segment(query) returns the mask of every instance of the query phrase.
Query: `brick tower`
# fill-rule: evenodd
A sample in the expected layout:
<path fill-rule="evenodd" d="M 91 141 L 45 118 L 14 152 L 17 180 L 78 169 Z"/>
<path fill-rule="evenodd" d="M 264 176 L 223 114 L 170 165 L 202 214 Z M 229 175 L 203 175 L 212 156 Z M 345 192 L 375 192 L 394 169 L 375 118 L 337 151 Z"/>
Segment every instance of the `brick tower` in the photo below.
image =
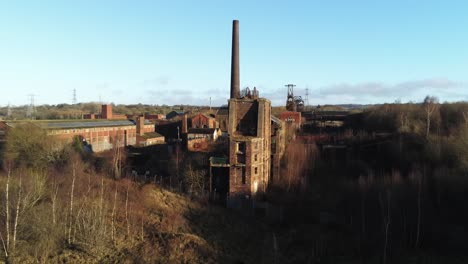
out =
<path fill-rule="evenodd" d="M 231 73 L 231 97 L 229 100 L 229 116 L 228 120 L 229 146 L 229 199 L 232 201 L 238 198 L 245 199 L 249 199 L 257 194 L 265 191 L 270 177 L 271 149 L 271 102 L 264 98 L 258 98 L 258 96 L 241 96 L 240 89 L 239 36 L 239 21 L 233 20 L 233 29 Z"/>

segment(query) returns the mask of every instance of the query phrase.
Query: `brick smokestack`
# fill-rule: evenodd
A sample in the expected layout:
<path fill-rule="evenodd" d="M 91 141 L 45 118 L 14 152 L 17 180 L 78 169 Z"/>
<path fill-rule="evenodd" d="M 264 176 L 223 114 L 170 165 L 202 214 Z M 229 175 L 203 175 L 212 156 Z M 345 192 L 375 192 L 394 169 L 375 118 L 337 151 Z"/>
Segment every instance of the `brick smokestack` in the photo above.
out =
<path fill-rule="evenodd" d="M 231 67 L 231 83 L 230 98 L 240 98 L 240 75 L 239 52 L 239 21 L 237 20 L 233 20 L 232 41 Z"/>
<path fill-rule="evenodd" d="M 101 118 L 104 119 L 113 119 L 112 110 L 112 105 L 110 104 L 105 104 L 107 105 L 102 105 L 101 110 Z"/>
<path fill-rule="evenodd" d="M 144 116 L 138 116 L 137 118 L 136 127 L 136 131 L 137 135 L 142 136 L 145 134 L 144 130 L 144 126 L 145 120 Z"/>
<path fill-rule="evenodd" d="M 184 113 L 182 116 L 182 124 L 181 133 L 184 134 L 188 133 L 188 120 L 187 113 Z"/>

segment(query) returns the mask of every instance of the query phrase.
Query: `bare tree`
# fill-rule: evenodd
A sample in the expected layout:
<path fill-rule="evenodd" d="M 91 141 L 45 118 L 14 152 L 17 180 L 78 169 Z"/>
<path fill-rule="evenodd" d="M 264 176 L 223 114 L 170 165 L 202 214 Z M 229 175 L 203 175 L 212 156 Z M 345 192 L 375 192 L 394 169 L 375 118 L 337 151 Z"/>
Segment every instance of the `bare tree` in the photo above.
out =
<path fill-rule="evenodd" d="M 100 197 L 99 214 L 100 224 L 102 225 L 104 222 L 105 221 L 103 212 L 104 206 L 104 178 L 105 177 L 101 176 L 101 188 Z M 103 234 L 105 234 L 105 229 L 106 225 L 104 225 L 104 229 Z"/>
<path fill-rule="evenodd" d="M 6 263 L 8 263 L 8 252 L 5 242 L 1 233 L 0 231 L 0 239 L 1 239 L 4 251 L 6 260 Z"/>
<path fill-rule="evenodd" d="M 7 250 L 9 249 L 10 237 L 10 226 L 9 228 L 10 220 L 10 211 L 9 206 L 10 208 L 9 195 L 9 188 L 11 176 L 11 168 L 9 168 L 8 171 L 7 178 L 5 199 L 6 205 L 5 204 L 6 216 L 6 246 Z"/>
<path fill-rule="evenodd" d="M 207 177 L 207 173 L 206 169 L 197 169 L 192 159 L 189 159 L 186 163 L 183 169 L 184 182 L 185 186 L 186 187 L 188 192 L 193 195 L 204 195 L 205 191 L 205 182 Z"/>
<path fill-rule="evenodd" d="M 466 124 L 468 124 L 468 112 L 462 112 L 464 119 Z"/>
<path fill-rule="evenodd" d="M 52 222 L 55 226 L 56 222 L 56 213 L 57 199 L 58 191 L 58 187 L 54 182 L 53 188 L 54 186 L 54 193 L 51 200 L 52 200 Z"/>
<path fill-rule="evenodd" d="M 422 197 L 422 192 L 423 178 L 426 172 L 426 168 L 424 165 L 424 171 L 422 175 L 417 175 L 419 176 L 417 180 L 418 180 L 417 185 L 418 185 L 417 208 L 417 227 L 416 236 L 415 247 L 417 248 L 419 246 L 420 240 L 421 218 L 422 208 L 421 209 Z"/>
<path fill-rule="evenodd" d="M 14 224 L 13 233 L 13 250 L 15 249 L 16 245 L 17 235 L 18 223 L 20 211 L 20 205 L 22 197 L 22 179 L 20 174 L 19 185 L 18 195 L 17 202 L 16 211 Z"/>
<path fill-rule="evenodd" d="M 128 200 L 129 190 L 130 182 L 128 182 L 127 185 L 126 195 L 125 208 L 125 214 L 127 229 L 127 237 L 131 236 L 130 235 L 130 226 L 128 214 Z"/>
<path fill-rule="evenodd" d="M 0 234 L 1 238 L 7 263 L 8 263 L 9 248 L 10 232 L 10 226 L 9 228 L 10 220 L 10 211 L 9 206 L 10 208 L 9 194 L 9 190 L 11 174 L 11 168 L 10 163 L 8 167 L 7 178 L 6 187 L 5 198 L 5 202 L 6 218 L 5 222 L 6 226 L 6 242 L 3 238 L 3 236 L 1 236 L 1 231 Z"/>
<path fill-rule="evenodd" d="M 283 178 L 279 181 L 282 181 L 281 185 L 285 186 L 287 192 L 297 190 L 304 190 L 307 188 L 308 172 L 313 168 L 317 152 L 315 145 L 309 144 L 303 144 L 295 142 L 291 142 L 287 147 L 285 153 L 285 164 L 284 173 L 281 174 Z"/>
<path fill-rule="evenodd" d="M 423 106 L 425 111 L 426 117 L 426 138 L 430 137 L 429 136 L 431 123 L 431 118 L 433 114 L 439 107 L 438 98 L 433 96 L 428 96 L 430 95 L 426 96 L 423 102 Z"/>
<path fill-rule="evenodd" d="M 122 177 L 123 161 L 125 159 L 124 154 L 125 154 L 122 150 L 122 144 L 119 138 L 117 137 L 116 137 L 113 144 L 112 166 L 112 174 L 115 179 L 119 179 Z"/>
<path fill-rule="evenodd" d="M 141 240 L 144 241 L 144 211 L 142 211 L 141 214 Z"/>
<path fill-rule="evenodd" d="M 73 173 L 72 184 L 70 194 L 70 209 L 69 222 L 68 239 L 68 243 L 71 244 L 72 240 L 71 236 L 72 232 L 73 220 L 73 207 L 74 189 L 75 185 L 76 173 L 75 165 L 73 162 L 72 169 L 72 175 Z"/>
<path fill-rule="evenodd" d="M 115 184 L 115 188 L 114 199 L 113 207 L 111 215 L 111 238 L 114 243 L 115 240 L 116 231 L 115 228 L 115 219 L 116 209 L 117 197 L 118 193 L 117 184 Z"/>
<path fill-rule="evenodd" d="M 391 222 L 390 201 L 391 197 L 391 193 L 387 190 L 386 196 L 387 200 L 387 211 L 385 215 L 385 211 L 381 193 L 379 193 L 379 202 L 381 207 L 383 223 L 384 230 L 385 236 L 384 246 L 383 253 L 383 263 L 385 264 L 387 261 L 388 242 L 389 238 L 388 239 L 389 234 L 389 230 Z"/>

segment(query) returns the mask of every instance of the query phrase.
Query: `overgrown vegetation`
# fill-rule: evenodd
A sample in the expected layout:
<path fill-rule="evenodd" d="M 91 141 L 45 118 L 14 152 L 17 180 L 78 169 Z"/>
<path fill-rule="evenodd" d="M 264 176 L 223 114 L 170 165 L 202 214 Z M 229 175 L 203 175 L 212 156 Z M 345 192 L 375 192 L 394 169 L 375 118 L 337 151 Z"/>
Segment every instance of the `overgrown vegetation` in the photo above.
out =
<path fill-rule="evenodd" d="M 79 148 L 64 145 L 61 149 L 50 143 L 49 138 L 37 128 L 26 126 L 18 126 L 8 132 L 4 171 L 0 176 L 0 210 L 1 258 L 8 263 L 98 262 L 103 263 L 211 263 L 244 261 L 251 262 L 261 261 L 255 247 L 262 239 L 262 225 L 222 208 L 211 206 L 153 185 L 126 178 L 117 181 L 113 169 L 96 172 L 93 159 L 79 152 Z M 203 192 L 198 182 L 198 159 L 194 158 L 186 164 L 190 169 L 184 170 L 186 175 L 185 185 L 191 193 Z"/>
<path fill-rule="evenodd" d="M 372 108 L 351 117 L 333 140 L 318 145 L 319 152 L 310 152 L 311 146 L 302 142 L 292 143 L 286 151 L 283 177 L 271 190 L 269 199 L 282 208 L 284 217 L 282 224 L 276 230 L 282 256 L 295 258 L 294 263 L 312 263 L 319 259 L 337 263 L 359 262 L 365 263 L 463 263 L 467 261 L 467 245 L 463 242 L 468 234 L 468 216 L 466 206 L 468 187 L 467 146 L 468 128 L 468 103 L 439 104 L 435 98 L 427 97 L 422 104 L 388 104 Z M 298 183 L 296 188 L 290 188 L 291 179 Z M 301 235 L 291 236 L 290 231 Z M 304 159 L 308 161 L 304 167 Z M 296 153 L 311 153 L 301 155 Z"/>
<path fill-rule="evenodd" d="M 78 139 L 70 145 L 51 140 L 34 126 L 18 126 L 9 132 L 4 150 L 4 169 L 0 174 L 0 250 L 3 260 L 13 263 L 53 263 L 57 262 L 136 263 L 466 263 L 468 248 L 466 244 L 468 216 L 466 205 L 468 190 L 468 103 L 439 104 L 435 98 L 428 97 L 422 104 L 388 104 L 374 107 L 351 116 L 329 141 L 317 144 L 309 142 L 293 141 L 287 146 L 280 179 L 275 179 L 266 196 L 269 206 L 258 213 L 233 211 L 210 204 L 207 199 L 209 187 L 208 153 L 189 153 L 172 145 L 170 151 L 156 146 L 141 150 L 138 156 L 119 148 L 98 156 L 85 153 Z M 226 149 L 219 148 L 215 156 L 227 156 Z M 130 172 L 139 166 L 143 171 Z"/>

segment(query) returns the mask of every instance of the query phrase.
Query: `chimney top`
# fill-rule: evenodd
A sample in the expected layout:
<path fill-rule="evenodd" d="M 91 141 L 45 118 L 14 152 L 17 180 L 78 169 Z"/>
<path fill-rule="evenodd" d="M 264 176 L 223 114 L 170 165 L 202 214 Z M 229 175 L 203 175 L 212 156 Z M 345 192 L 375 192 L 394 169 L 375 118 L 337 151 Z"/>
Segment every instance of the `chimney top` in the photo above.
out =
<path fill-rule="evenodd" d="M 231 93 L 230 98 L 240 98 L 240 69 L 239 56 L 240 58 L 239 51 L 239 21 L 237 20 L 233 20 L 232 39 L 232 43 L 231 66 Z"/>

